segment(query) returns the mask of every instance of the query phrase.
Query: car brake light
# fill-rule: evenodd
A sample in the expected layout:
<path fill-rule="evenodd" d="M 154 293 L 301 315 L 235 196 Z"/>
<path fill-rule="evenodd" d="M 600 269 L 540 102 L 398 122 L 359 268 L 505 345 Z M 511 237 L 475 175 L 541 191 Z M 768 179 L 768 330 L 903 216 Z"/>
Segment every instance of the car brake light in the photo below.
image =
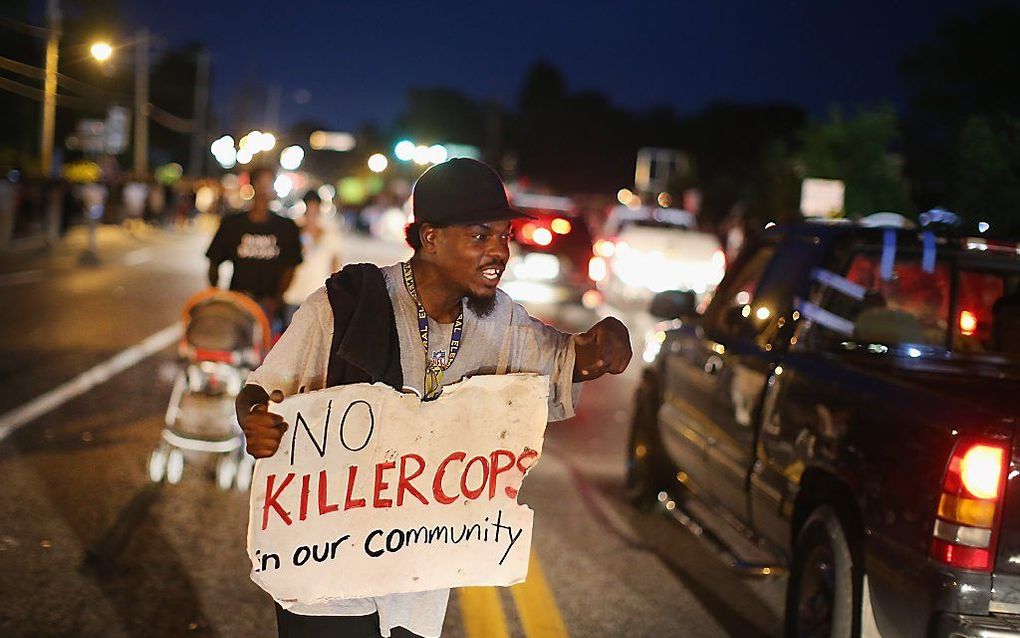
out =
<path fill-rule="evenodd" d="M 959 320 L 959 328 L 962 335 L 967 336 L 971 336 L 975 334 L 978 324 L 978 318 L 976 314 L 967 310 L 960 311 Z"/>
<path fill-rule="evenodd" d="M 536 244 L 540 246 L 547 246 L 551 243 L 553 238 L 552 233 L 548 228 L 542 227 L 534 228 L 531 239 Z"/>
<path fill-rule="evenodd" d="M 561 218 L 557 218 L 552 221 L 550 226 L 553 232 L 557 234 L 564 235 L 571 233 L 572 225 L 568 220 Z"/>
<path fill-rule="evenodd" d="M 985 571 L 990 570 L 995 547 L 997 520 L 1003 496 L 1008 448 L 1001 443 L 961 440 L 956 444 L 946 469 L 933 532 L 931 554 L 934 559 L 954 567 Z"/>
<path fill-rule="evenodd" d="M 605 258 L 612 257 L 615 252 L 615 246 L 614 242 L 610 240 L 600 239 L 595 242 L 593 246 L 593 251 L 597 256 Z"/>
<path fill-rule="evenodd" d="M 607 272 L 607 267 L 605 259 L 599 256 L 594 256 L 589 260 L 588 269 L 588 274 L 590 279 L 595 282 L 601 282 L 606 278 Z"/>
<path fill-rule="evenodd" d="M 538 228 L 536 224 L 530 222 L 523 225 L 520 232 L 521 239 L 529 243 L 533 242 L 533 236 L 536 229 Z"/>

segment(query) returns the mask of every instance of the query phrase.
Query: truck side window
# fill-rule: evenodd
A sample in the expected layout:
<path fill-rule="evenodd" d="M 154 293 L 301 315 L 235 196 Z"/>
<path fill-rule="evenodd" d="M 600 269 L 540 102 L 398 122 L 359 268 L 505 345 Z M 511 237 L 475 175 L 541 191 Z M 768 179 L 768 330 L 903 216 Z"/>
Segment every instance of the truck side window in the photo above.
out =
<path fill-rule="evenodd" d="M 717 340 L 738 338 L 749 325 L 748 319 L 751 315 L 759 281 L 775 253 L 777 247 L 770 243 L 757 248 L 754 253 L 737 262 L 737 270 L 725 279 L 706 311 L 706 329 L 711 336 Z"/>

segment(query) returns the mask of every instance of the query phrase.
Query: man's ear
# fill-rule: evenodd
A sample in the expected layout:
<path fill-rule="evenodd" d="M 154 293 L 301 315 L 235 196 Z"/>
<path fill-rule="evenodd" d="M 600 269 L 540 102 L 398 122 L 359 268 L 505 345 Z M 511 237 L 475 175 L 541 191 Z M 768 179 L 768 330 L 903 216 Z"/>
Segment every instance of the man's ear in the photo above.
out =
<path fill-rule="evenodd" d="M 436 244 L 438 237 L 438 228 L 428 223 L 423 223 L 418 231 L 423 249 L 428 253 L 434 253 L 436 250 Z"/>

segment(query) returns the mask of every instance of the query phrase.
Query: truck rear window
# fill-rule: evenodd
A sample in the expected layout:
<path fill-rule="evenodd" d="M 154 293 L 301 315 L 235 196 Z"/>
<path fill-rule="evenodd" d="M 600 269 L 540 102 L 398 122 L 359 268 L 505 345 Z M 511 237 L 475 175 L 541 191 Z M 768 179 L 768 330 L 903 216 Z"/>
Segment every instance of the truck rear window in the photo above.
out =
<path fill-rule="evenodd" d="M 1020 269 L 1015 259 L 961 260 L 952 255 L 925 264 L 921 255 L 899 254 L 892 264 L 883 265 L 881 253 L 861 252 L 852 257 L 844 273 L 815 274 L 821 288 L 815 298 L 820 300 L 821 312 L 806 311 L 809 319 L 816 319 L 818 338 L 826 345 L 854 349 L 864 347 L 876 353 L 884 349 L 906 347 L 914 357 L 930 349 L 949 350 L 960 353 L 1020 356 Z"/>

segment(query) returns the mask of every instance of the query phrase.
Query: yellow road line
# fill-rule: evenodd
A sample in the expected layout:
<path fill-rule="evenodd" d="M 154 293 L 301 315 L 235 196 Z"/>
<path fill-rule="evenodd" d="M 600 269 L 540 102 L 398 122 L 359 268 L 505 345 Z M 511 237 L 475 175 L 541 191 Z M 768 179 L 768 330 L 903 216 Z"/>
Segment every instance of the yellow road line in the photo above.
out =
<path fill-rule="evenodd" d="M 525 634 L 530 638 L 568 638 L 568 634 L 552 593 L 542 569 L 537 555 L 533 550 L 530 557 L 528 577 L 526 581 L 513 586 L 511 590 Z"/>
<path fill-rule="evenodd" d="M 459 602 L 465 633 L 468 638 L 509 638 L 507 624 L 500 598 L 499 591 L 494 587 L 467 587 L 458 589 Z"/>

